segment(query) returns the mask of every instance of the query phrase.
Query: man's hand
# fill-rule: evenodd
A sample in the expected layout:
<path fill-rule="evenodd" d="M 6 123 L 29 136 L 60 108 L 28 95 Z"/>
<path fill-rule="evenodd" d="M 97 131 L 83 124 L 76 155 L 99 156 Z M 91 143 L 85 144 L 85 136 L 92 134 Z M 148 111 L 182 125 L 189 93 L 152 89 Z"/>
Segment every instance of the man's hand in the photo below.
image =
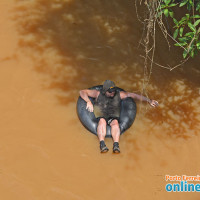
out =
<path fill-rule="evenodd" d="M 88 100 L 86 108 L 89 112 L 93 112 L 94 108 L 93 110 L 93 105 L 90 100 L 89 102 Z"/>
<path fill-rule="evenodd" d="M 157 101 L 153 100 L 150 100 L 149 104 L 153 107 L 157 107 L 159 105 Z"/>

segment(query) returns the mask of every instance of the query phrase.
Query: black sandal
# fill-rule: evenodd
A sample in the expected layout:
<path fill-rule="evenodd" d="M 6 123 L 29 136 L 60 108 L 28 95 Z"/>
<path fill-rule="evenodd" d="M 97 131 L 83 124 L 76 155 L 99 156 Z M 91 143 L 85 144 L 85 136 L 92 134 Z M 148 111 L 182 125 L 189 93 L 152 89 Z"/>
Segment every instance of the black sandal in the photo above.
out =
<path fill-rule="evenodd" d="M 113 147 L 113 153 L 120 153 L 119 143 L 118 142 L 114 142 Z"/>
<path fill-rule="evenodd" d="M 101 153 L 105 153 L 109 151 L 109 150 L 105 144 L 106 143 L 102 140 L 101 142 L 100 140 L 100 149 Z"/>
<path fill-rule="evenodd" d="M 109 149 L 105 146 L 101 148 L 100 147 L 101 153 L 105 153 L 109 151 Z"/>

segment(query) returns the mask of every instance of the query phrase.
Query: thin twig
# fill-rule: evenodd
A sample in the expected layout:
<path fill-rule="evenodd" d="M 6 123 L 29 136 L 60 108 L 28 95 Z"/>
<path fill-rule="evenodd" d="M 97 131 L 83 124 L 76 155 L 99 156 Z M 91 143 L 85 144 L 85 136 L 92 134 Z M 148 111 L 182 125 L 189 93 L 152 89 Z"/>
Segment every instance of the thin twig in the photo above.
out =
<path fill-rule="evenodd" d="M 186 62 L 187 62 L 190 57 L 188 57 L 188 58 L 183 60 L 182 62 L 181 60 L 181 63 L 177 65 L 170 69 L 170 71 L 171 71 L 178 67 L 182 65 Z"/>
<path fill-rule="evenodd" d="M 168 67 L 167 67 L 156 62 L 151 60 L 151 59 L 148 55 L 148 59 L 154 64 L 160 67 L 167 69 L 171 71 L 178 67 L 182 65 L 187 61 L 188 61 L 190 57 L 188 57 L 188 58 L 181 61 L 182 62 L 178 64 L 173 67 L 170 67 L 168 64 Z M 140 55 L 141 57 L 146 58 L 144 56 Z"/>

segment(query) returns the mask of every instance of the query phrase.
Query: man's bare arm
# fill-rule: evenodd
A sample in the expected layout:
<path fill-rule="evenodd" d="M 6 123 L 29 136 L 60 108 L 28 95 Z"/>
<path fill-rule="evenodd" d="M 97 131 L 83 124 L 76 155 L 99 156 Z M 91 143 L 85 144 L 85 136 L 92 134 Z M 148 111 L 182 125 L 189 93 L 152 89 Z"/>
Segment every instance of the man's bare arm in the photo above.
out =
<path fill-rule="evenodd" d="M 94 90 L 84 89 L 86 90 L 81 90 L 79 93 L 80 95 L 86 102 L 90 102 L 90 99 L 87 97 L 97 98 L 99 94 L 99 91 L 98 90 Z"/>
<path fill-rule="evenodd" d="M 148 98 L 141 95 L 140 95 L 133 93 L 121 91 L 120 94 L 121 99 L 123 99 L 129 97 L 134 98 L 132 99 L 137 99 L 141 101 L 147 101 L 150 105 L 154 107 L 157 106 L 158 106 L 158 102 L 154 100 L 152 100 Z"/>
<path fill-rule="evenodd" d="M 146 101 L 150 103 L 151 100 L 148 98 L 144 97 L 144 96 L 133 93 L 127 92 L 122 91 L 121 93 L 120 91 L 120 95 L 121 99 L 123 99 L 129 97 L 134 98 L 132 99 L 137 99 L 141 101 Z"/>
<path fill-rule="evenodd" d="M 89 97 L 96 98 L 97 98 L 100 92 L 98 90 L 94 90 L 84 89 L 86 90 L 82 90 L 79 92 L 81 97 L 87 102 L 86 108 L 89 112 L 93 112 L 94 108 L 92 103 L 89 98 Z"/>

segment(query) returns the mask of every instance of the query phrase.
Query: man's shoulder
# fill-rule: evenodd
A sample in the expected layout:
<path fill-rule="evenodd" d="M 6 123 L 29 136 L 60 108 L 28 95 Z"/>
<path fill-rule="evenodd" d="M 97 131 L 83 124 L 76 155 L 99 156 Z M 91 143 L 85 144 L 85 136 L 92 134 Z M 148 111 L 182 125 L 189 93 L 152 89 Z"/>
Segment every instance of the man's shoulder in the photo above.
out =
<path fill-rule="evenodd" d="M 87 92 L 88 96 L 95 98 L 97 98 L 99 96 L 100 92 L 98 90 L 94 89 L 87 89 Z"/>
<path fill-rule="evenodd" d="M 122 99 L 127 98 L 127 92 L 123 91 L 120 91 L 119 93 L 120 95 L 121 100 Z"/>
<path fill-rule="evenodd" d="M 100 90 L 96 89 L 91 89 L 89 90 L 99 94 L 100 92 Z"/>

